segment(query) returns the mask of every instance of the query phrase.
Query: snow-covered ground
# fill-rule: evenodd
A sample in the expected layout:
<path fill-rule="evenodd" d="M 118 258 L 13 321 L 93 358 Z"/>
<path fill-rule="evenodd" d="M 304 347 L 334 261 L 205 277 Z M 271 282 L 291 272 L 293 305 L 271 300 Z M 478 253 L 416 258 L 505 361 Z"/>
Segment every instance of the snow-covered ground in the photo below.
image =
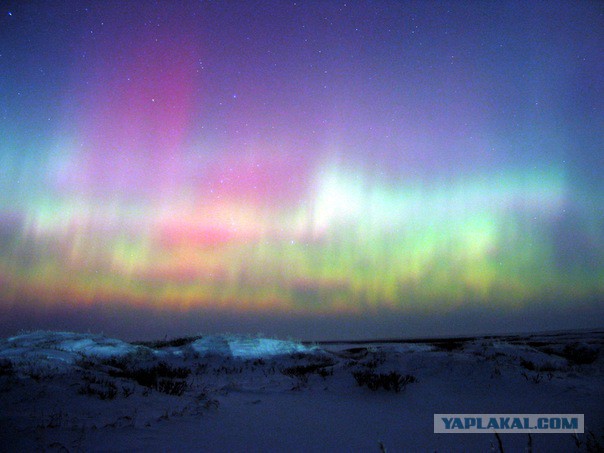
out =
<path fill-rule="evenodd" d="M 440 451 L 499 451 L 495 434 L 433 434 L 434 413 L 585 413 L 586 434 L 532 434 L 502 434 L 504 451 L 595 451 L 604 445 L 604 360 L 600 352 L 604 341 L 604 330 L 592 331 L 472 338 L 313 344 L 233 335 L 205 336 L 150 343 L 132 344 L 98 335 L 57 332 L 32 332 L 0 340 L 0 450 L 15 451 L 288 451 Z"/>

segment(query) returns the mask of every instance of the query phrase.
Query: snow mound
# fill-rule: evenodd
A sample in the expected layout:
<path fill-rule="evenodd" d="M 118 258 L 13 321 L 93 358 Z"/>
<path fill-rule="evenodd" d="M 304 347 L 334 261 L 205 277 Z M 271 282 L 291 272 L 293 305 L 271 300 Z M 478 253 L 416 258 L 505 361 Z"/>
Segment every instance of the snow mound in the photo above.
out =
<path fill-rule="evenodd" d="M 297 342 L 265 338 L 258 338 L 241 336 L 219 335 L 212 335 L 197 340 L 191 344 L 192 349 L 196 352 L 202 355 L 217 355 L 243 359 L 288 355 L 294 353 L 307 353 L 314 352 L 316 348 L 305 346 Z"/>
<path fill-rule="evenodd" d="M 101 357 L 105 358 L 125 355 L 135 351 L 137 347 L 119 340 L 108 338 L 101 335 L 89 334 L 82 334 L 67 332 L 57 332 L 37 331 L 19 335 L 0 341 L 0 357 L 7 358 L 21 359 L 42 358 L 47 360 L 72 361 L 81 355 Z"/>

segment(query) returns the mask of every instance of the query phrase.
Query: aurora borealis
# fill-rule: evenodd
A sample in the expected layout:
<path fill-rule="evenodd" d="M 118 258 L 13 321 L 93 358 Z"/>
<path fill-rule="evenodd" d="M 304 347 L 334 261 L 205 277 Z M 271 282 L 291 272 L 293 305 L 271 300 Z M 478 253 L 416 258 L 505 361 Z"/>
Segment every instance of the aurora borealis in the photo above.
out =
<path fill-rule="evenodd" d="M 602 85 L 604 74 L 604 9 L 599 2 L 279 2 L 111 2 L 60 1 L 56 2 L 5 2 L 0 8 L 0 308 L 5 313 L 29 307 L 119 307 L 203 316 L 204 311 L 313 317 L 329 316 L 376 317 L 381 312 L 427 316 L 478 309 L 519 313 L 537 303 L 552 312 L 578 303 L 601 312 L 604 293 L 604 123 Z"/>

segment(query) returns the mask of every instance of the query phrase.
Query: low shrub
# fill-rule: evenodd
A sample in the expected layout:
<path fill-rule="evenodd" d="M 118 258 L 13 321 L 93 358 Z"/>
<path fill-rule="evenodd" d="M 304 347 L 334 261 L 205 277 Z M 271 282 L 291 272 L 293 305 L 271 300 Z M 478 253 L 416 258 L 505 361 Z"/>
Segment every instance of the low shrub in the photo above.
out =
<path fill-rule="evenodd" d="M 85 384 L 78 389 L 78 393 L 83 395 L 94 396 L 102 400 L 112 400 L 117 396 L 118 392 L 116 384 L 114 382 L 104 379 L 100 379 L 90 375 L 84 376 Z"/>
<path fill-rule="evenodd" d="M 543 376 L 542 374 L 538 372 L 533 374 L 527 373 L 523 371 L 521 374 L 526 380 L 535 384 L 537 384 L 543 381 Z M 553 376 L 552 374 L 550 378 L 549 379 L 550 381 Z"/>
<path fill-rule="evenodd" d="M 112 366 L 117 369 L 108 371 L 111 376 L 132 380 L 145 387 L 155 389 L 166 394 L 178 396 L 182 395 L 189 385 L 185 380 L 191 372 L 190 368 L 182 367 L 174 367 L 162 362 L 148 368 L 142 367 L 138 368 L 130 367 L 127 362 L 121 362 L 113 361 Z"/>
<path fill-rule="evenodd" d="M 596 360 L 599 354 L 599 348 L 585 343 L 570 343 L 565 346 L 561 355 L 567 359 L 571 364 L 580 365 L 591 364 Z"/>
<path fill-rule="evenodd" d="M 325 377 L 333 375 L 333 369 L 326 369 L 334 364 L 332 363 L 316 363 L 314 364 L 302 365 L 298 365 L 282 369 L 281 373 L 288 376 L 301 378 L 306 377 L 310 374 L 317 374 L 325 378 Z"/>
<path fill-rule="evenodd" d="M 14 367 L 12 361 L 11 361 L 7 359 L 0 359 L 0 376 L 13 376 L 15 373 Z"/>
<path fill-rule="evenodd" d="M 530 371 L 545 372 L 561 371 L 562 368 L 558 366 L 554 363 L 548 362 L 538 365 L 531 361 L 520 358 L 520 365 L 524 368 Z"/>
<path fill-rule="evenodd" d="M 122 395 L 124 398 L 128 398 L 130 396 L 134 393 L 134 388 L 123 386 L 122 389 Z"/>
<path fill-rule="evenodd" d="M 402 390 L 404 390 L 407 384 L 417 382 L 417 379 L 412 375 L 401 375 L 400 373 L 393 371 L 389 373 L 376 373 L 369 371 L 360 371 L 351 373 L 359 386 L 365 386 L 374 391 L 381 389 L 398 393 Z"/>
<path fill-rule="evenodd" d="M 159 391 L 166 394 L 174 396 L 181 396 L 186 390 L 188 386 L 187 382 L 183 380 L 161 379 L 157 382 L 156 389 Z"/>
<path fill-rule="evenodd" d="M 520 361 L 520 365 L 524 368 L 528 370 L 533 371 L 535 370 L 535 365 L 532 361 L 521 358 Z"/>
<path fill-rule="evenodd" d="M 137 381 L 140 384 L 146 386 L 150 386 L 154 385 L 158 378 L 165 378 L 184 379 L 188 377 L 191 371 L 188 367 L 174 367 L 169 365 L 164 362 L 160 362 L 152 367 L 132 367 L 126 363 L 114 363 L 112 366 L 118 370 L 110 370 L 109 374 L 116 377 L 120 377 Z"/>

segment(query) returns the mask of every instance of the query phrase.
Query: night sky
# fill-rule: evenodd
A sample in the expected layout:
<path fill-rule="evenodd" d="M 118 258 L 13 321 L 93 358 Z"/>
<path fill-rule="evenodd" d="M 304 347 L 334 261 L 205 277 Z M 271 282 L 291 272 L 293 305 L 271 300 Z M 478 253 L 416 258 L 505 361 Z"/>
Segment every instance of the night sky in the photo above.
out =
<path fill-rule="evenodd" d="M 291 335 L 303 338 L 374 337 L 557 329 L 600 326 L 604 310 L 604 3 L 599 2 L 418 1 L 275 1 L 11 1 L 0 4 L 0 335 L 36 328 L 102 331 L 123 337 L 176 335 L 215 330 Z"/>

